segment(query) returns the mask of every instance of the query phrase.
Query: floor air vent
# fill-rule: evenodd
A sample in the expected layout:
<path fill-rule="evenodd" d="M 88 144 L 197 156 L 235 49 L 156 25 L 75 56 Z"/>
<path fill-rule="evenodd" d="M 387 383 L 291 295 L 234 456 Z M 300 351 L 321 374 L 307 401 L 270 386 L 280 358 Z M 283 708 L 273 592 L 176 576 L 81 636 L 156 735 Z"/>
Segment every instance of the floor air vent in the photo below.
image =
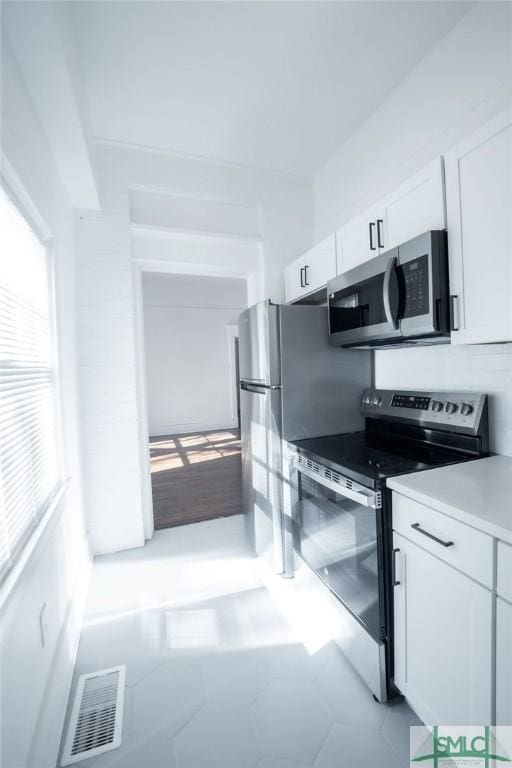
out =
<path fill-rule="evenodd" d="M 61 766 L 66 766 L 119 747 L 121 742 L 125 676 L 125 665 L 83 675 L 79 678 L 64 747 Z"/>

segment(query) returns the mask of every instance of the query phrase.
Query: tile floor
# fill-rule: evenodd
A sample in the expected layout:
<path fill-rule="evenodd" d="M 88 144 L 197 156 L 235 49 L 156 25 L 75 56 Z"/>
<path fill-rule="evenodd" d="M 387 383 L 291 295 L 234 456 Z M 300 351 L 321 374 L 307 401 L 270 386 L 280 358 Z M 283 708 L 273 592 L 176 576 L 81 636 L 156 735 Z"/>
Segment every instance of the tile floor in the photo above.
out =
<path fill-rule="evenodd" d="M 258 575 L 255 561 L 246 548 L 242 518 L 238 516 L 158 532 L 144 548 L 95 559 L 86 618 L 79 648 L 76 675 L 120 664 L 127 666 L 122 747 L 78 764 L 84 768 L 321 768 L 398 768 L 408 765 L 409 725 L 419 722 L 405 703 L 378 705 L 333 642 L 310 653 L 283 616 L 271 594 Z"/>

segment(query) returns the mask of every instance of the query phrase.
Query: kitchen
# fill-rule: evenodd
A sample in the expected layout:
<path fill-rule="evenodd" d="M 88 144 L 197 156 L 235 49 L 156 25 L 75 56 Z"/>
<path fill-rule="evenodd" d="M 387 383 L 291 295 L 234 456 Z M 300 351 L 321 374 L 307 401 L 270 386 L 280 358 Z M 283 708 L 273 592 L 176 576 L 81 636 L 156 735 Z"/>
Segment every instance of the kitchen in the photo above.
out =
<path fill-rule="evenodd" d="M 439 733 L 472 738 L 491 727 L 494 752 L 510 760 L 512 716 L 512 520 L 508 489 L 512 466 L 512 4 L 476 3 L 156 3 L 2 3 L 2 235 L 15 257 L 2 245 L 3 322 L 1 468 L 1 639 L 2 763 L 10 768 L 63 765 L 188 768 L 336 768 L 341 765 L 405 766 L 440 749 Z M 148 448 L 148 383 L 145 379 L 144 284 L 184 278 L 244 282 L 246 301 L 239 328 L 243 508 L 236 515 L 154 531 Z M 85 697 L 107 682 L 115 693 L 99 729 Z M 54 483 L 25 520 L 28 472 L 39 494 L 43 477 Z M 49 275 L 29 267 L 51 253 Z M 47 357 L 53 326 L 59 365 Z M 31 347 L 36 315 L 46 320 Z M 43 382 L 57 406 L 38 397 Z M 37 293 L 36 314 L 22 314 Z M 42 287 L 51 274 L 53 294 Z"/>

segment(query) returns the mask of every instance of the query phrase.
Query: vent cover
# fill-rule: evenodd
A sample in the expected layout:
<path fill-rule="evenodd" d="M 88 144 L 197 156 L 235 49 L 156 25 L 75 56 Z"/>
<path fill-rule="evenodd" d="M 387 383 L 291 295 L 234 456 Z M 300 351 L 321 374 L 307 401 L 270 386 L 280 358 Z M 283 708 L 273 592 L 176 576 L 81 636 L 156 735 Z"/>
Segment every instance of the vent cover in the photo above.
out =
<path fill-rule="evenodd" d="M 119 747 L 121 743 L 125 677 L 126 667 L 121 666 L 83 675 L 79 678 L 68 728 L 61 762 L 61 766 L 66 766 Z"/>

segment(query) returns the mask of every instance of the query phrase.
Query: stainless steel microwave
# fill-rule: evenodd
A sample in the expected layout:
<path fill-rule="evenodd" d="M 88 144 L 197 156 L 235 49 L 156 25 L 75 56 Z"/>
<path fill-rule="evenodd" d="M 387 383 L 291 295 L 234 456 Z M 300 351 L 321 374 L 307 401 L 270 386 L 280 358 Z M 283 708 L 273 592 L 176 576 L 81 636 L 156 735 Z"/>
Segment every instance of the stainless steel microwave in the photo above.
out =
<path fill-rule="evenodd" d="M 450 325 L 447 244 L 445 230 L 432 230 L 378 256 L 363 264 L 332 279 L 327 285 L 329 328 L 329 341 L 334 345 L 346 347 L 370 347 L 408 344 L 421 344 L 449 341 Z"/>

